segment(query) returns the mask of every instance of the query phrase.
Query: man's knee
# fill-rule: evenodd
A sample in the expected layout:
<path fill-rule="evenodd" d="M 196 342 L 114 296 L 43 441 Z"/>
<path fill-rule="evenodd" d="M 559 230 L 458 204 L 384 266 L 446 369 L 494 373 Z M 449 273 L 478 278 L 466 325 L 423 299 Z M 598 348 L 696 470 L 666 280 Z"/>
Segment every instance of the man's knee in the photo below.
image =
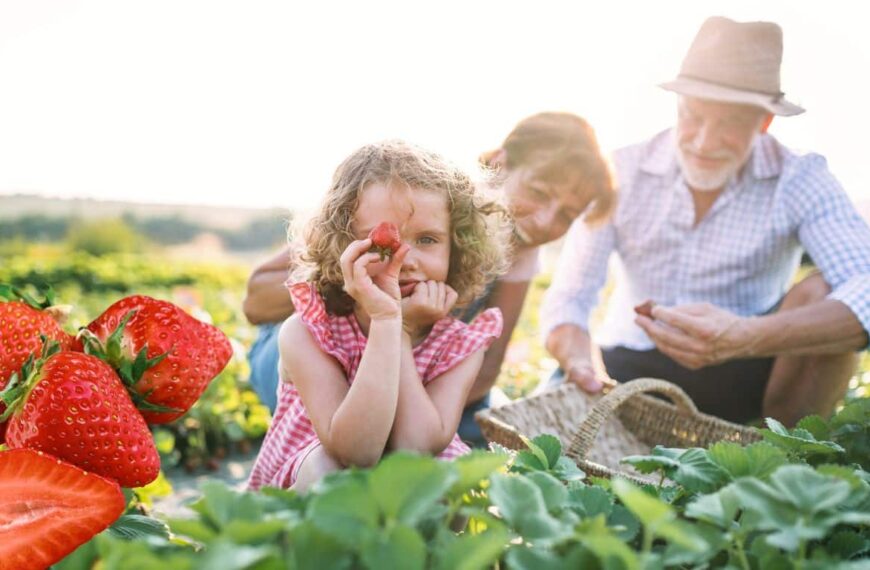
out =
<path fill-rule="evenodd" d="M 807 305 L 822 301 L 829 295 L 832 289 L 821 274 L 817 270 L 802 280 L 791 288 L 784 297 L 781 307 L 781 309 L 790 309 Z"/>

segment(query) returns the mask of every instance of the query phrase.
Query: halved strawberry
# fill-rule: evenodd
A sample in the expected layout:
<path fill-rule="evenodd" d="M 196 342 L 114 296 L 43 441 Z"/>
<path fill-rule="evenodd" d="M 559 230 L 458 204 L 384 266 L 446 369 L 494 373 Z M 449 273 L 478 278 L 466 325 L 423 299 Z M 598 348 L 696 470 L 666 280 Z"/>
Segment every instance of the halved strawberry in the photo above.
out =
<path fill-rule="evenodd" d="M 141 487 L 153 481 L 159 473 L 160 460 L 150 431 L 115 372 L 104 362 L 93 356 L 77 352 L 57 352 L 56 344 L 49 344 L 39 359 L 27 362 L 20 375 L 16 375 L 1 395 L 8 407 L 7 445 L 13 449 L 26 447 L 43 451 L 91 472 L 114 479 L 123 487 Z"/>
<path fill-rule="evenodd" d="M 372 245 L 369 251 L 380 253 L 381 261 L 387 256 L 391 256 L 396 253 L 402 244 L 398 228 L 393 224 L 389 222 L 381 222 L 370 231 L 368 238 L 372 240 Z"/>
<path fill-rule="evenodd" d="M 125 500 L 119 485 L 115 482 L 86 471 L 43 453 L 27 449 L 15 449 L 0 453 L 0 561 L 0 570 L 14 570 L 43 569 L 59 561 L 117 520 L 125 509 Z"/>
<path fill-rule="evenodd" d="M 148 423 L 158 424 L 171 422 L 184 414 L 196 401 L 210 382 L 223 370 L 232 355 L 232 348 L 228 339 L 218 328 L 198 320 L 170 302 L 155 299 L 145 296 L 137 295 L 124 298 L 112 305 L 82 332 L 86 351 L 103 359 L 115 368 Z"/>
<path fill-rule="evenodd" d="M 81 345 L 74 337 L 63 330 L 57 320 L 58 314 L 52 308 L 53 296 L 50 290 L 44 290 L 45 300 L 35 299 L 16 287 L 0 283 L 0 392 L 5 387 L 13 374 L 19 371 L 29 356 L 39 354 L 43 345 L 41 336 L 58 342 L 63 350 L 81 349 Z M 0 443 L 3 443 L 6 426 L 5 422 L 0 422 Z M 0 415 L 5 409 L 5 405 L 0 401 Z"/>

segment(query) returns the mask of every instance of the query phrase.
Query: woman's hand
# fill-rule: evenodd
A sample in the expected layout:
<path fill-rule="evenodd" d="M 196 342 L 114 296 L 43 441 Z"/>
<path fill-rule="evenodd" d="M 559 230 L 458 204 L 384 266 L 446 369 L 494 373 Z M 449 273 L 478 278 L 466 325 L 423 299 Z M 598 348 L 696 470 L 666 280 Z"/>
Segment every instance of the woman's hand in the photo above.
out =
<path fill-rule="evenodd" d="M 423 330 L 449 314 L 457 300 L 459 294 L 445 283 L 430 280 L 418 283 L 412 294 L 401 301 L 402 318 L 404 330 L 413 338 L 421 334 Z"/>
<path fill-rule="evenodd" d="M 344 289 L 372 320 L 387 320 L 401 317 L 401 298 L 398 277 L 404 257 L 411 248 L 405 244 L 395 253 L 382 269 L 370 275 L 369 266 L 373 264 L 383 264 L 378 253 L 368 253 L 372 243 L 369 238 L 362 240 L 357 240 L 348 245 L 340 259 L 340 265 L 344 279 Z"/>

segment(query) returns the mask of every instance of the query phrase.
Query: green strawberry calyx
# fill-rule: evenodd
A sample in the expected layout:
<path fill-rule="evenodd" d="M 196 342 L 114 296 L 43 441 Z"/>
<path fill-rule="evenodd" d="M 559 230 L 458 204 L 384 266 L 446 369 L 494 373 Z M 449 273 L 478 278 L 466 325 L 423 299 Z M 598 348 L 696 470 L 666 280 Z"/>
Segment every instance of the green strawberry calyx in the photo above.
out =
<path fill-rule="evenodd" d="M 183 411 L 177 409 L 159 405 L 148 401 L 153 390 L 143 393 L 134 388 L 146 371 L 156 365 L 169 355 L 171 350 L 149 359 L 147 356 L 148 348 L 145 344 L 133 358 L 123 350 L 123 333 L 128 321 L 136 314 L 136 309 L 128 311 L 122 318 L 115 330 L 108 336 L 104 342 L 91 331 L 83 327 L 79 332 L 78 337 L 82 340 L 85 353 L 96 357 L 107 363 L 116 371 L 134 403 L 140 410 L 158 413 L 175 413 Z"/>
<path fill-rule="evenodd" d="M 6 409 L 0 416 L 0 422 L 4 422 L 23 406 L 32 389 L 38 384 L 41 379 L 40 371 L 44 363 L 51 357 L 61 351 L 61 347 L 59 343 L 40 334 L 42 342 L 42 349 L 40 355 L 36 358 L 30 354 L 19 371 L 13 373 L 4 389 L 0 393 L 0 400 L 6 405 Z"/>

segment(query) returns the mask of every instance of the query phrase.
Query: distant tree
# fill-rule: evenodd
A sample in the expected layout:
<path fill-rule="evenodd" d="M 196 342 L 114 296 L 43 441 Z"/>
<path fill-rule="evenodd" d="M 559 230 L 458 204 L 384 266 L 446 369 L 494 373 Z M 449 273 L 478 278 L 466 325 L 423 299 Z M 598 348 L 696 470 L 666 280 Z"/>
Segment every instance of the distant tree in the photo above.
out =
<path fill-rule="evenodd" d="M 285 217 L 275 215 L 260 217 L 252 220 L 242 228 L 238 230 L 222 230 L 218 232 L 228 249 L 235 250 L 251 250 L 271 248 L 286 241 L 288 221 Z"/>
<path fill-rule="evenodd" d="M 93 220 L 77 220 L 71 226 L 67 235 L 68 246 L 75 251 L 84 251 L 97 256 L 114 253 L 142 251 L 147 243 L 145 238 L 128 225 L 124 220 L 116 218 L 104 218 Z"/>
<path fill-rule="evenodd" d="M 189 242 L 196 236 L 205 231 L 209 231 L 210 229 L 198 223 L 189 221 L 177 214 L 166 216 L 139 218 L 127 211 L 121 218 L 138 232 L 148 237 L 151 241 L 163 245 L 175 245 Z"/>
<path fill-rule="evenodd" d="M 4 220 L 0 226 L 0 240 L 8 240 L 18 238 L 28 241 L 47 242 L 59 241 L 65 236 L 69 228 L 70 222 L 69 218 L 51 217 L 40 214 L 29 214 L 10 220 Z"/>

